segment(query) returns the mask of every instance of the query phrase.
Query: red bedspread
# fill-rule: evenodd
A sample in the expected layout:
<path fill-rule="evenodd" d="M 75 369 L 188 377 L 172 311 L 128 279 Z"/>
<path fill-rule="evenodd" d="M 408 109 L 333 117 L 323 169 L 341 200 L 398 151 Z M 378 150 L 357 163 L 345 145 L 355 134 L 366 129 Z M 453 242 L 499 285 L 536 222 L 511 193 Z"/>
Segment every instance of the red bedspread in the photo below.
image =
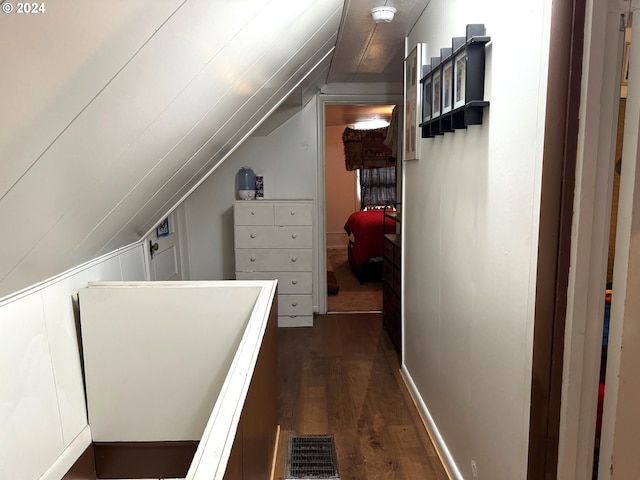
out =
<path fill-rule="evenodd" d="M 384 223 L 384 210 L 366 210 L 352 213 L 345 224 L 344 228 L 348 235 L 353 234 L 355 240 L 352 246 L 351 250 L 353 257 L 357 264 L 365 263 L 369 258 L 383 256 L 383 244 L 384 233 L 395 233 L 396 229 L 395 220 L 387 218 Z M 383 224 L 386 225 L 386 232 L 383 232 Z"/>

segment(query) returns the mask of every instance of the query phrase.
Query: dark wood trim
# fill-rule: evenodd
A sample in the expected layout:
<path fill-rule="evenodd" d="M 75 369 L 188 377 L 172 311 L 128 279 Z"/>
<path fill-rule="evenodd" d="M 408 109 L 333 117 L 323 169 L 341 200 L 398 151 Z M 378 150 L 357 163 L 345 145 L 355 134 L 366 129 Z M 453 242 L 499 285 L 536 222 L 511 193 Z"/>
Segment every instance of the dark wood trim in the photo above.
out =
<path fill-rule="evenodd" d="M 118 478 L 184 478 L 186 475 L 198 445 L 199 441 L 169 441 L 165 442 L 94 442 L 95 456 L 95 464 L 97 477 L 101 479 Z"/>
<path fill-rule="evenodd" d="M 570 258 L 572 215 L 573 211 L 578 130 L 578 117 L 581 91 L 582 55 L 584 38 L 585 0 L 554 0 L 552 8 L 550 49 L 543 157 L 540 222 L 533 349 L 528 470 L 528 480 L 555 479 L 557 471 L 565 324 Z"/>
<path fill-rule="evenodd" d="M 61 480 L 94 480 L 97 478 L 96 473 L 94 451 L 93 444 L 90 444 Z"/>
<path fill-rule="evenodd" d="M 224 477 L 225 480 L 251 479 L 268 479 L 272 468 L 276 436 L 278 431 L 278 410 L 277 373 L 278 353 L 277 294 L 270 310 L 269 318 L 262 342 L 241 416 Z"/>

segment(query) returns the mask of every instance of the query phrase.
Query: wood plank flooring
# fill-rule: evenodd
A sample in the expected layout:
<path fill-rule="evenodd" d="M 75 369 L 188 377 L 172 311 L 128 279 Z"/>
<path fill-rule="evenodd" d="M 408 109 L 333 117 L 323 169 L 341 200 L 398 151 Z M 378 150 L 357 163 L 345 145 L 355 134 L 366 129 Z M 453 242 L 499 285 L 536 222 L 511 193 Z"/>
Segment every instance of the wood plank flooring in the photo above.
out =
<path fill-rule="evenodd" d="M 281 431 L 275 474 L 275 479 L 282 480 L 284 475 L 287 436 L 291 434 L 311 434 L 334 435 L 338 459 L 338 466 L 341 480 L 447 480 L 447 476 L 400 376 L 397 355 L 382 325 L 381 314 L 335 314 L 315 316 L 313 328 L 279 328 L 279 420 Z"/>

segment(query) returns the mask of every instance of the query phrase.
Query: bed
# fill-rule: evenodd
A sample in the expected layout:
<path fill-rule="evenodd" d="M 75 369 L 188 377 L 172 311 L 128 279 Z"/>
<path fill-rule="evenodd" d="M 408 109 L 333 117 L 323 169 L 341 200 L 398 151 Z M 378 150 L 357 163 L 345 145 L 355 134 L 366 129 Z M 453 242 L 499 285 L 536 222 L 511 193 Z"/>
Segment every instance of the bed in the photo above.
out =
<path fill-rule="evenodd" d="M 385 216 L 385 212 L 394 211 L 394 208 L 385 208 L 356 211 L 349 216 L 344 226 L 345 232 L 349 235 L 348 252 L 348 258 L 351 270 L 361 284 L 367 281 L 380 281 L 382 277 L 382 263 L 384 239 L 384 234 L 392 234 L 396 232 L 396 225 L 394 220 Z"/>

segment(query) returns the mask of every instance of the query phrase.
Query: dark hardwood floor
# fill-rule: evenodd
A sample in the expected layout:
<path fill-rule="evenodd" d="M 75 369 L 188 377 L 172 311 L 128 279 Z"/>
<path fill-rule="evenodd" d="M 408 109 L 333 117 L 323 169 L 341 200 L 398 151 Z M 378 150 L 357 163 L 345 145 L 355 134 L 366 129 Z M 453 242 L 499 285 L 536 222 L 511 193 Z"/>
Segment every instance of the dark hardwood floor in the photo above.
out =
<path fill-rule="evenodd" d="M 381 314 L 333 314 L 316 316 L 312 328 L 279 328 L 279 383 L 280 407 L 279 420 L 281 431 L 275 474 L 276 479 L 283 480 L 287 437 L 291 434 L 311 434 L 334 435 L 341 480 L 447 480 L 447 476 L 400 376 L 397 356 L 389 339 L 382 327 Z"/>

